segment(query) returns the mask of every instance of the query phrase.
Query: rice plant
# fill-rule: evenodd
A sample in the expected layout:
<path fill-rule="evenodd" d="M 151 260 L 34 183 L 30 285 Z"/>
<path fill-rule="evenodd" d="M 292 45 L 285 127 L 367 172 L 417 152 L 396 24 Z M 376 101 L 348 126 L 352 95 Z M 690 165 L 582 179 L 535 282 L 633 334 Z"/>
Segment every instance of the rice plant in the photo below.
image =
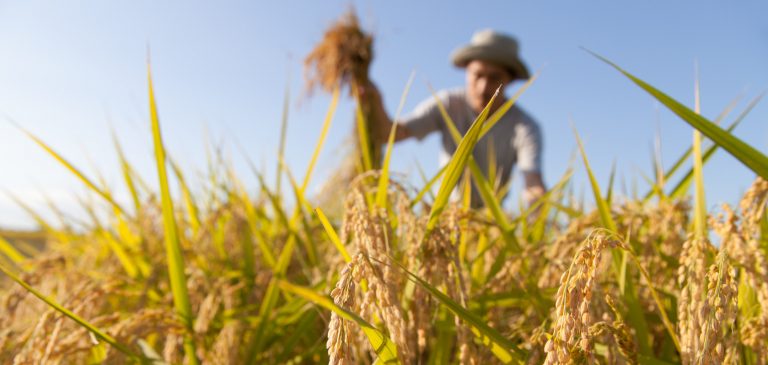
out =
<path fill-rule="evenodd" d="M 577 202 L 570 169 L 536 204 L 512 215 L 502 210 L 488 175 L 478 169 L 470 154 L 476 142 L 500 118 L 484 110 L 464 137 L 455 133 L 458 149 L 448 165 L 421 187 L 414 187 L 389 171 L 392 137 L 379 169 L 366 169 L 335 194 L 344 203 L 340 214 L 328 214 L 306 191 L 315 165 L 312 161 L 300 180 L 279 160 L 281 175 L 291 184 L 290 192 L 269 185 L 257 169 L 258 193 L 250 195 L 242 179 L 223 157 L 214 155 L 206 178 L 189 182 L 163 146 L 160 120 L 150 78 L 149 97 L 159 192 L 149 187 L 150 177 L 138 176 L 116 141 L 117 159 L 133 206 L 124 206 L 113 197 L 115 189 L 91 177 L 34 135 L 28 135 L 92 192 L 93 199 L 82 204 L 92 214 L 85 230 L 44 221 L 29 208 L 44 229 L 48 247 L 39 251 L 0 238 L 0 305 L 0 363 L 300 364 L 307 363 L 492 364 L 496 363 L 535 364 L 605 363 L 612 364 L 765 364 L 768 360 L 768 237 L 766 157 L 722 128 L 615 65 L 610 64 L 715 143 L 705 151 L 697 131 L 690 151 L 683 154 L 694 159 L 692 171 L 684 172 L 677 163 L 660 174 L 664 181 L 680 179 L 671 189 L 656 181 L 644 199 L 621 198 L 593 178 L 586 148 L 575 134 L 593 195 L 593 210 Z M 717 146 L 732 154 L 759 175 L 738 205 L 707 213 L 704 207 L 702 166 Z M 478 182 L 486 208 L 472 209 L 467 197 L 455 202 L 448 198 L 453 189 L 467 191 L 469 178 Z M 333 118 L 340 91 L 337 83 L 323 128 L 326 132 Z M 324 146 L 325 131 L 308 159 L 315 161 Z M 179 197 L 171 196 L 170 184 L 178 184 Z M 296 203 L 287 204 L 283 194 L 292 194 Z M 428 196 L 432 186 L 439 186 L 434 197 Z M 687 198 L 693 184 L 693 200 Z"/>

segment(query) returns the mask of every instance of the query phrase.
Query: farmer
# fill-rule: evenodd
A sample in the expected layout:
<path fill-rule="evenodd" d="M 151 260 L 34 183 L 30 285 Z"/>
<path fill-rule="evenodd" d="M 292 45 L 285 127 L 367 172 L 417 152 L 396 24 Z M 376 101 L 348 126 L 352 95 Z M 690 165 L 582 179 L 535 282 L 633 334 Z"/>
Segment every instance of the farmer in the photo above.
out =
<path fill-rule="evenodd" d="M 483 30 L 475 33 L 469 44 L 454 51 L 451 57 L 454 66 L 466 69 L 466 84 L 464 88 L 440 91 L 437 95 L 460 133 L 465 134 L 475 119 L 490 101 L 497 88 L 502 87 L 490 110 L 491 116 L 505 101 L 504 88 L 516 80 L 526 80 L 530 74 L 518 55 L 518 44 L 514 38 L 491 30 Z M 489 164 L 494 160 L 497 181 L 490 181 L 497 187 L 505 187 L 509 180 L 515 164 L 522 173 L 525 183 L 523 196 L 529 205 L 545 192 L 541 169 L 542 137 L 538 124 L 520 108 L 513 106 L 477 144 L 473 152 L 474 159 L 488 178 Z M 408 117 L 397 120 L 396 142 L 413 137 L 420 140 L 432 132 L 440 132 L 442 145 L 440 156 L 440 165 L 446 165 L 457 146 L 439 110 L 438 104 L 432 97 L 422 102 Z M 381 97 L 376 87 L 371 82 L 363 91 L 364 108 L 370 110 L 379 128 L 378 136 L 387 136 L 393 124 L 384 107 Z M 483 206 L 482 199 L 473 180 L 471 201 L 474 207 Z M 490 157 L 491 150 L 495 156 Z"/>

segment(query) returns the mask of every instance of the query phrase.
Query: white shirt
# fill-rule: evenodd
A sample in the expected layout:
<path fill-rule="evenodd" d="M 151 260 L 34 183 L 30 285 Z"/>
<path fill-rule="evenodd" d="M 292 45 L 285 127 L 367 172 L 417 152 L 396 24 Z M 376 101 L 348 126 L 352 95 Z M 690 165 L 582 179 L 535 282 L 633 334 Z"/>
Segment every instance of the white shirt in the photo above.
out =
<path fill-rule="evenodd" d="M 501 187 L 508 183 L 515 164 L 522 172 L 540 172 L 543 140 L 538 124 L 521 109 L 514 104 L 484 137 L 479 140 L 473 152 L 474 159 L 488 178 L 489 154 L 492 148 L 496 162 L 496 174 Z M 407 127 L 410 133 L 420 140 L 433 131 L 440 131 L 442 148 L 439 157 L 441 166 L 447 164 L 457 147 L 439 110 L 437 102 L 432 97 L 419 104 L 409 116 L 397 122 Z M 468 103 L 465 89 L 444 90 L 437 93 L 438 97 L 460 133 L 465 134 L 478 115 Z M 472 201 L 474 206 L 483 203 L 473 181 L 472 186 Z"/>

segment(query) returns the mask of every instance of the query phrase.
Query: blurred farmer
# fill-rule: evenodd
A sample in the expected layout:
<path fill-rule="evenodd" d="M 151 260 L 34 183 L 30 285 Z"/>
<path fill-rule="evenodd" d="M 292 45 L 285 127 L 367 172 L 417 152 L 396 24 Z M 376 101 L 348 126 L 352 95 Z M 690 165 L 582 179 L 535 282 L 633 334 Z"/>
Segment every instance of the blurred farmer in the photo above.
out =
<path fill-rule="evenodd" d="M 514 38 L 491 30 L 483 30 L 474 34 L 469 44 L 454 51 L 451 58 L 454 65 L 466 69 L 466 84 L 464 88 L 440 91 L 437 95 L 461 134 L 465 134 L 484 107 L 489 103 L 497 88 L 502 87 L 490 110 L 491 115 L 507 100 L 503 89 L 516 80 L 528 80 L 529 72 L 518 56 L 518 44 Z M 520 108 L 514 105 L 478 143 L 473 153 L 475 160 L 487 177 L 491 163 L 495 164 L 497 181 L 490 182 L 498 187 L 505 187 L 515 166 L 521 171 L 525 182 L 524 199 L 530 204 L 545 192 L 541 169 L 542 137 L 538 124 Z M 440 156 L 441 165 L 447 164 L 457 147 L 434 99 L 424 100 L 408 117 L 397 120 L 396 141 L 414 137 L 420 140 L 432 132 L 440 132 L 442 145 Z M 365 88 L 363 100 L 371 111 L 381 129 L 379 136 L 388 135 L 393 123 L 385 110 L 379 93 L 373 84 Z M 476 207 L 484 205 L 473 180 L 472 191 L 472 205 Z"/>

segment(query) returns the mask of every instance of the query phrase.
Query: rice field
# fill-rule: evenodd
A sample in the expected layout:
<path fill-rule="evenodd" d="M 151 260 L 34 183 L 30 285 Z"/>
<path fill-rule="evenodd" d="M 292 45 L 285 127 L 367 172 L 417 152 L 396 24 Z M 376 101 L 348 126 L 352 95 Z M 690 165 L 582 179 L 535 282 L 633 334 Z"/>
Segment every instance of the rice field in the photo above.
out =
<path fill-rule="evenodd" d="M 325 192 L 322 201 L 343 201 L 339 209 L 326 208 L 306 193 L 315 164 L 298 176 L 281 164 L 280 173 L 292 188 L 283 192 L 255 169 L 259 192 L 253 195 L 225 158 L 216 155 L 204 178 L 190 182 L 165 150 L 150 78 L 148 92 L 157 176 L 138 176 L 117 143 L 115 156 L 123 171 L 123 186 L 104 186 L 34 135 L 28 135 L 92 192 L 95 199 L 84 206 L 92 215 L 87 229 L 77 230 L 48 223 L 36 212 L 28 209 L 46 235 L 46 249 L 0 243 L 0 363 L 17 364 L 302 364 L 306 363 L 467 364 L 767 364 L 768 356 L 768 218 L 765 213 L 768 194 L 768 158 L 718 126 L 639 79 L 610 64 L 693 126 L 693 144 L 670 169 L 659 171 L 646 196 L 619 197 L 611 184 L 600 186 L 591 174 L 588 156 L 580 141 L 581 162 L 574 169 L 586 169 L 593 201 L 583 204 L 573 193 L 572 169 L 566 172 L 535 205 L 512 214 L 500 208 L 501 192 L 493 189 L 490 177 L 472 166 L 471 148 L 500 116 L 485 109 L 461 141 L 448 166 L 418 187 L 388 171 L 393 137 L 380 157 L 380 168 L 370 169 L 372 157 L 362 148 L 357 174 Z M 757 177 L 738 205 L 705 212 L 701 167 L 720 148 L 756 172 Z M 479 185 L 486 209 L 470 209 L 469 180 Z M 323 129 L 331 123 L 340 91 L 337 84 Z M 118 189 L 130 191 L 131 201 L 118 202 L 112 193 Z M 323 149 L 324 132 L 310 157 L 313 162 Z M 448 199 L 454 188 L 465 193 L 459 202 Z M 365 113 L 358 113 L 358 126 L 366 126 Z M 739 124 L 754 103 L 730 124 Z M 687 160 L 694 161 L 689 172 L 682 167 Z M 361 146 L 371 143 L 360 132 Z M 703 136 L 714 142 L 703 148 Z M 500 111 L 516 102 L 517 94 Z"/>

